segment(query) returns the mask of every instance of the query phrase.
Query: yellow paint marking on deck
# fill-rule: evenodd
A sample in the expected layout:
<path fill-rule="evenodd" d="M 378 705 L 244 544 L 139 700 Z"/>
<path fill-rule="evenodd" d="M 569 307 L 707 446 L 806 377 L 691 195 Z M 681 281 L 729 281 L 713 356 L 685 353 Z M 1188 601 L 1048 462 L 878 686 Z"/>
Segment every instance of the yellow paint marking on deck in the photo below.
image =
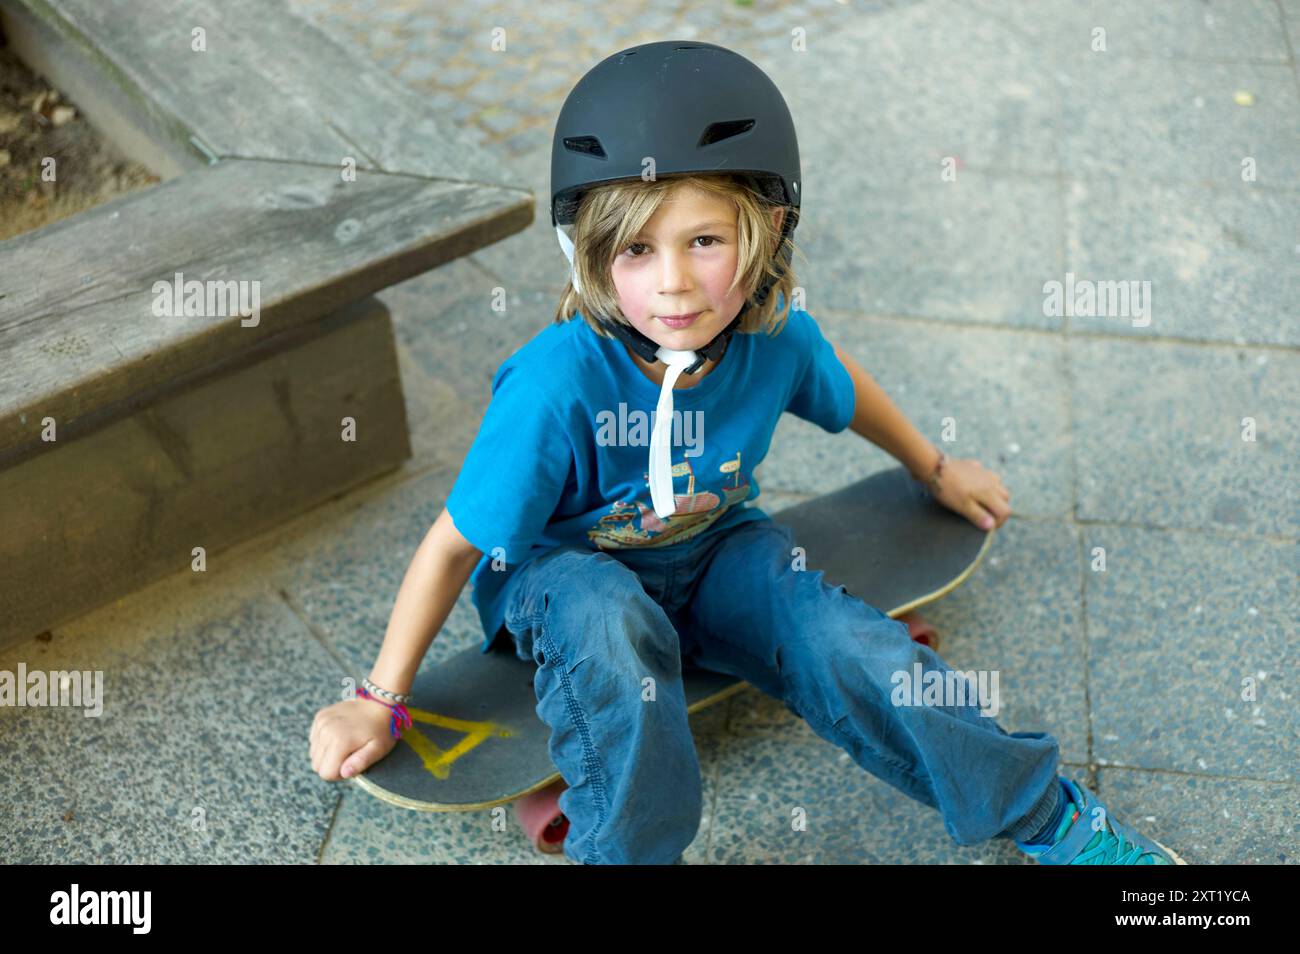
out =
<path fill-rule="evenodd" d="M 408 706 L 413 725 L 402 737 L 418 754 L 426 770 L 439 779 L 449 778 L 451 764 L 494 735 L 505 739 L 512 734 L 507 728 L 491 722 L 463 720 L 445 716 Z M 414 723 L 424 723 L 464 733 L 464 738 L 452 748 L 443 750 L 415 727 Z"/>

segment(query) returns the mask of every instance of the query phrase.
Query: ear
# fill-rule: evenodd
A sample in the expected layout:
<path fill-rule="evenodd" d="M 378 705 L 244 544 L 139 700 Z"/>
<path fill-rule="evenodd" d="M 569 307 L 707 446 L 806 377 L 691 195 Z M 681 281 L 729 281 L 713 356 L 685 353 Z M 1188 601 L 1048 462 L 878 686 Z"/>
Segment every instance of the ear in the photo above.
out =
<path fill-rule="evenodd" d="M 779 207 L 773 210 L 772 217 L 774 229 L 779 232 L 781 230 L 786 211 L 786 207 Z"/>

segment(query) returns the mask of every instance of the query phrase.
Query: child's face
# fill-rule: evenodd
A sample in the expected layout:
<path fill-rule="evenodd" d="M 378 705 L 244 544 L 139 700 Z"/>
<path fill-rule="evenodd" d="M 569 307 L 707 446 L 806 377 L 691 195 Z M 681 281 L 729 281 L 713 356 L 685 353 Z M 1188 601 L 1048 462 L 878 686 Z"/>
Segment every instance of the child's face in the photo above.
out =
<path fill-rule="evenodd" d="M 633 244 L 617 256 L 611 271 L 622 312 L 636 329 L 660 345 L 675 350 L 695 350 L 707 344 L 735 318 L 745 300 L 742 288 L 726 293 L 737 268 L 737 215 L 735 207 L 725 198 L 684 184 L 668 196 Z M 699 312 L 689 327 L 672 327 L 661 317 Z M 773 210 L 773 225 L 779 228 L 785 209 Z"/>

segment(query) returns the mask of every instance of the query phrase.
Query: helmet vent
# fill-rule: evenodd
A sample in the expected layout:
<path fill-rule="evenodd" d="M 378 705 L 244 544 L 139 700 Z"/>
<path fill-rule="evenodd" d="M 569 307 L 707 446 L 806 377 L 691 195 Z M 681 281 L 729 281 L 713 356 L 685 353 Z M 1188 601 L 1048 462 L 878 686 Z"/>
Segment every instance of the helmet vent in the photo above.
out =
<path fill-rule="evenodd" d="M 717 122 L 712 124 L 704 131 L 698 146 L 705 146 L 743 134 L 753 128 L 756 120 L 750 119 Z"/>
<path fill-rule="evenodd" d="M 583 137 L 565 137 L 563 141 L 566 150 L 603 159 L 608 158 L 597 137 L 585 136 Z"/>

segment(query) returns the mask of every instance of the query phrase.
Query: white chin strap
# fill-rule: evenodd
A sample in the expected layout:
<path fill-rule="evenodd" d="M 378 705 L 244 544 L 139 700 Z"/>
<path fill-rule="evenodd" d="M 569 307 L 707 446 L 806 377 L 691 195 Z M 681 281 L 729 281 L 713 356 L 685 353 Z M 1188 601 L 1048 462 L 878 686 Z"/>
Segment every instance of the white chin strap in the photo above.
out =
<path fill-rule="evenodd" d="M 667 366 L 657 405 L 649 452 L 649 480 L 654 511 L 658 517 L 665 518 L 675 513 L 676 506 L 674 494 L 671 459 L 671 447 L 673 423 L 673 388 L 681 372 L 699 359 L 699 354 L 693 350 L 675 350 L 660 346 L 656 355 Z M 562 249 L 571 266 L 571 279 L 575 292 L 582 293 L 574 262 L 574 243 L 557 223 L 556 232 Z"/>
<path fill-rule="evenodd" d="M 576 246 L 558 223 L 555 228 L 562 250 L 570 264 L 571 268 L 571 279 L 575 292 L 581 294 L 581 289 L 574 263 L 574 252 Z"/>
<path fill-rule="evenodd" d="M 698 353 L 692 350 L 676 350 L 660 347 L 656 355 L 667 365 L 657 405 L 654 425 L 652 430 L 649 459 L 649 478 L 653 508 L 658 517 L 665 518 L 673 514 L 676 506 L 674 495 L 671 459 L 671 447 L 673 424 L 673 391 L 675 383 L 683 370 L 698 360 Z"/>

